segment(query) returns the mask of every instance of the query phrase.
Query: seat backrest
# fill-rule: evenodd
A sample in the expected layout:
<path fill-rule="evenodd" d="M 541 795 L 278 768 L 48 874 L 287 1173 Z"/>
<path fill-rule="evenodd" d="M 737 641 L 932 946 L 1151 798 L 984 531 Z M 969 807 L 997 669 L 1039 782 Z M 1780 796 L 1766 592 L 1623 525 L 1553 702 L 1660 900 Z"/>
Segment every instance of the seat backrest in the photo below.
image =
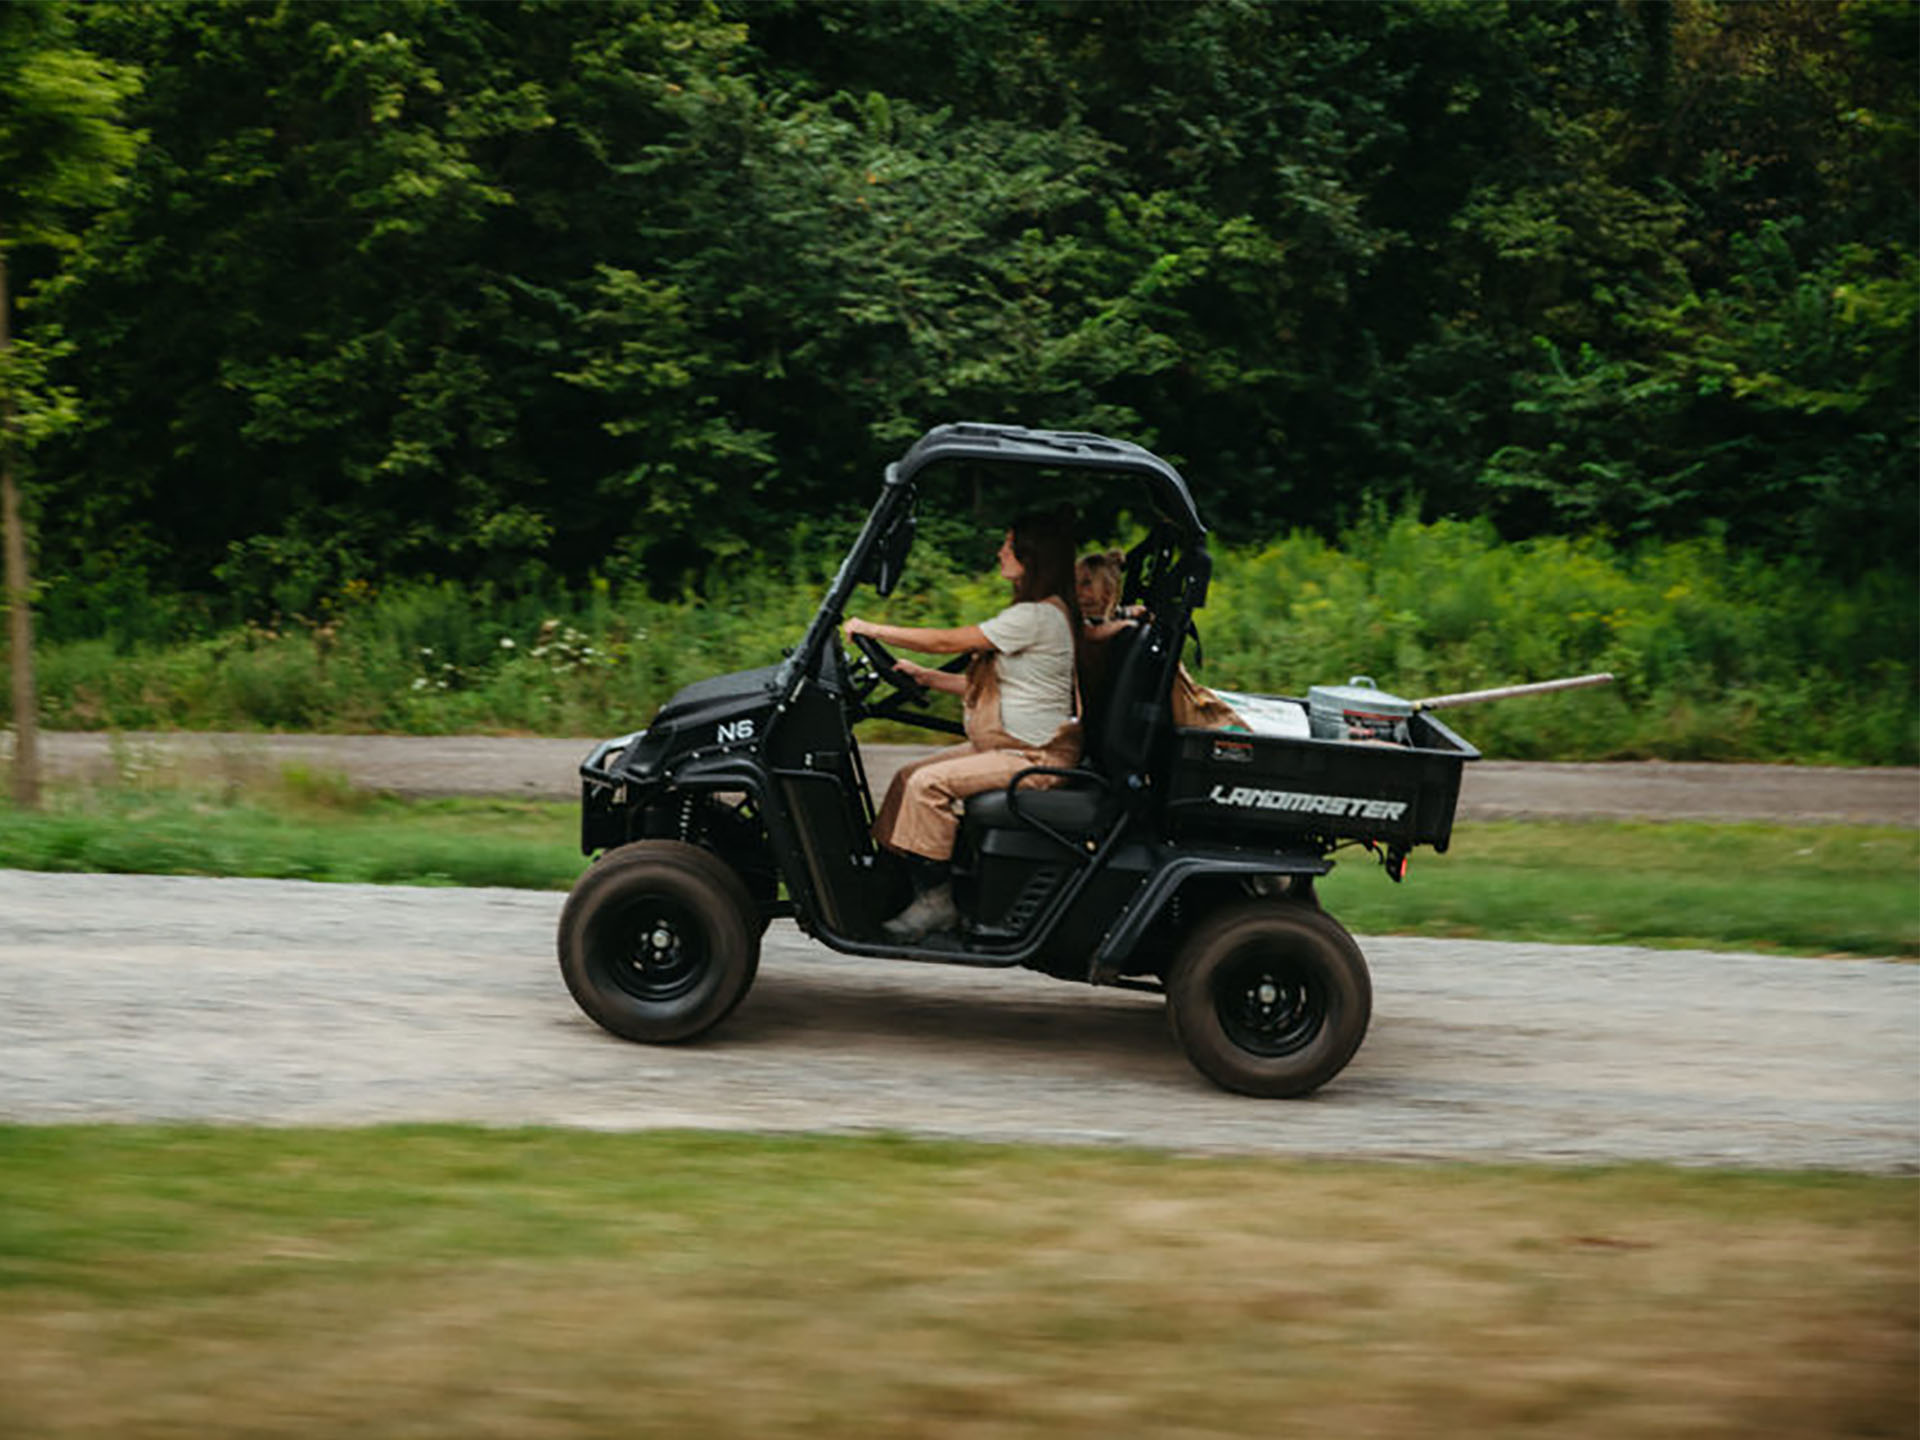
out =
<path fill-rule="evenodd" d="M 1105 774 L 1117 780 L 1150 770 L 1156 754 L 1170 732 L 1169 698 L 1172 670 L 1165 639 L 1153 621 L 1122 629 L 1097 647 L 1102 653 L 1089 669 L 1098 671 L 1096 682 L 1083 693 L 1085 751 Z"/>
<path fill-rule="evenodd" d="M 1082 671 L 1083 728 L 1087 756 L 1111 778 L 1120 781 L 1155 770 L 1173 736 L 1170 697 L 1194 594 L 1195 565 L 1200 566 L 1200 595 L 1209 564 L 1203 546 L 1195 556 L 1181 553 L 1184 542 L 1175 528 L 1164 521 L 1127 553 L 1122 600 L 1143 609 L 1146 617 L 1100 644 L 1087 646 Z"/>
<path fill-rule="evenodd" d="M 1077 653 L 1078 679 L 1084 754 L 1089 760 L 1100 764 L 1104 748 L 1112 683 L 1118 664 L 1134 640 L 1134 630 L 1130 627 L 1103 641 L 1082 640 Z"/>

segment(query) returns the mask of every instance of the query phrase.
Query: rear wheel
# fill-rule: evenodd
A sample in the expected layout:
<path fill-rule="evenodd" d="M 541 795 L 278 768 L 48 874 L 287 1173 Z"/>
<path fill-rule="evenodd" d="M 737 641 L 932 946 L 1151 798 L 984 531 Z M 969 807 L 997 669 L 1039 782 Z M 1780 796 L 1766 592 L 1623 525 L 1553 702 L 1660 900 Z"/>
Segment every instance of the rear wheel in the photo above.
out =
<path fill-rule="evenodd" d="M 1308 1094 L 1339 1074 L 1360 1045 L 1370 1019 L 1371 985 L 1364 959 L 1349 933 L 1323 911 L 1299 903 L 1256 900 L 1221 910 L 1199 924 L 1183 946 L 1165 983 L 1172 1029 L 1195 1067 L 1225 1089 L 1274 1099 Z"/>
<path fill-rule="evenodd" d="M 581 877 L 562 910 L 558 939 L 560 969 L 574 998 L 586 1014 L 611 1033 L 639 1042 L 666 1043 L 691 1039 L 722 1021 L 743 999 L 757 971 L 760 927 L 757 910 L 738 876 L 711 852 L 674 840 L 644 840 L 608 852 Z"/>

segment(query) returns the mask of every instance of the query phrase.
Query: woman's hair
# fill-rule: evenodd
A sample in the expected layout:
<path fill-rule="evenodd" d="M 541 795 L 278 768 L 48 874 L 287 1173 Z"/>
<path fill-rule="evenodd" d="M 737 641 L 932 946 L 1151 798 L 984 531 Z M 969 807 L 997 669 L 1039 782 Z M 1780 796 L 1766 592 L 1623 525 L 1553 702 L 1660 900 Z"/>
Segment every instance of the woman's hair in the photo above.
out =
<path fill-rule="evenodd" d="M 1085 576 L 1104 597 L 1098 618 L 1107 619 L 1111 617 L 1118 604 L 1124 581 L 1125 553 L 1118 549 L 1090 552 L 1077 561 L 1076 578 Z"/>
<path fill-rule="evenodd" d="M 1068 505 L 1049 512 L 1033 512 L 1016 518 L 1010 526 L 1013 552 L 1024 572 L 1014 585 L 1015 602 L 1042 601 L 1056 596 L 1064 603 L 1076 627 L 1079 618 L 1075 586 L 1073 530 L 1074 512 Z"/>

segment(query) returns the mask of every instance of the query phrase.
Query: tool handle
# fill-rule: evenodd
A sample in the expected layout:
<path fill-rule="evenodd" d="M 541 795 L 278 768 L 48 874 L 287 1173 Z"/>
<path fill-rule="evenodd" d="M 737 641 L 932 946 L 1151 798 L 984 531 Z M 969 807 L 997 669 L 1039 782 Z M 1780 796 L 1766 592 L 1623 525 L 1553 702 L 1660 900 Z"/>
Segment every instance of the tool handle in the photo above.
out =
<path fill-rule="evenodd" d="M 1423 698 L 1412 702 L 1415 711 L 1442 709 L 1468 704 L 1612 683 L 1614 677 L 1609 671 L 1580 676 Z"/>

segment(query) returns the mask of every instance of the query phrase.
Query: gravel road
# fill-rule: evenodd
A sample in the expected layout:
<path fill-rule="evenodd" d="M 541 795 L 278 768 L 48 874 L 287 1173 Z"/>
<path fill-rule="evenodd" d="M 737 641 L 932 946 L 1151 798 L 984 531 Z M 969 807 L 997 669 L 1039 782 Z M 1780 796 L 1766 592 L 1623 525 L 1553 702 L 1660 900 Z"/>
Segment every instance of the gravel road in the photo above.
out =
<path fill-rule="evenodd" d="M 573 1007 L 551 958 L 559 895 L 500 890 L 445 891 L 246 880 L 0 873 L 0 1119 L 29 1122 L 179 1120 L 332 1125 L 390 1121 L 854 1131 L 884 1129 L 999 1140 L 1115 1142 L 1194 1151 L 1553 1162 L 1639 1161 L 1920 1172 L 1920 967 L 1880 962 L 1363 937 L 1377 986 L 1374 1027 L 1354 1063 L 1310 1101 L 1265 1103 L 1222 1094 L 1190 1070 L 1169 1036 L 1157 998 L 999 972 L 847 959 L 813 944 L 783 921 L 768 933 L 760 981 L 734 1019 L 704 1042 L 672 1049 L 635 1046 L 604 1035 Z"/>
<path fill-rule="evenodd" d="M 1920 768 L 1871 769 L 1670 763 L 1582 764 L 1481 761 L 1467 767 L 1459 811 L 1460 820 L 1596 817 L 1920 826 Z M 276 774 L 283 765 L 298 764 L 347 775 L 357 785 L 407 795 L 502 795 L 561 800 L 578 799 L 578 766 L 595 742 L 582 738 L 356 736 L 52 732 L 41 735 L 44 768 L 49 775 L 109 782 L 118 774 L 165 767 L 229 778 Z M 925 749 L 899 745 L 862 746 L 872 787 L 880 793 L 896 768 Z"/>

